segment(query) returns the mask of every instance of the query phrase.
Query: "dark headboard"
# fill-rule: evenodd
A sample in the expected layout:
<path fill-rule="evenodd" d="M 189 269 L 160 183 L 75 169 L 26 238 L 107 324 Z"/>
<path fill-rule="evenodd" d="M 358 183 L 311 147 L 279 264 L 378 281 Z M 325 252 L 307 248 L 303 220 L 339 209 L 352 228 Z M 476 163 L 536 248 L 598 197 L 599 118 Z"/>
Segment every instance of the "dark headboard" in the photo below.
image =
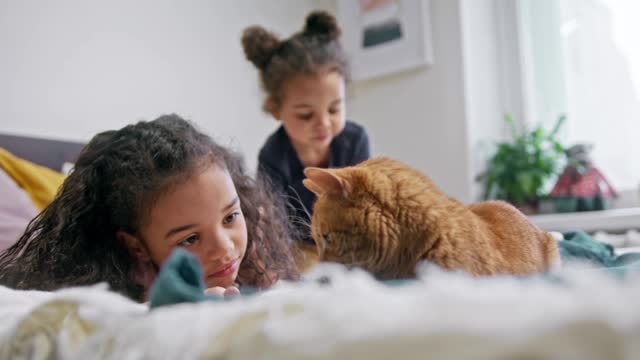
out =
<path fill-rule="evenodd" d="M 10 152 L 19 157 L 50 168 L 60 172 L 63 163 L 67 162 L 74 163 L 85 144 L 78 142 L 55 140 L 13 135 L 0 134 L 0 147 L 5 149 Z"/>

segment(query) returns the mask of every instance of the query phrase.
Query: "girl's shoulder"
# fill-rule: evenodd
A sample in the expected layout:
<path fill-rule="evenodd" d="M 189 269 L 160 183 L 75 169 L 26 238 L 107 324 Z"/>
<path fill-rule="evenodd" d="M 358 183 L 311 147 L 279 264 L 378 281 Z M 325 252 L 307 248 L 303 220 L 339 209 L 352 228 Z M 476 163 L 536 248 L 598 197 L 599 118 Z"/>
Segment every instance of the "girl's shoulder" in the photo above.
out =
<path fill-rule="evenodd" d="M 290 141 L 283 127 L 281 125 L 277 130 L 272 133 L 266 140 L 260 150 L 259 156 L 260 160 L 266 160 L 271 157 L 275 154 L 281 154 L 286 153 L 290 146 Z"/>
<path fill-rule="evenodd" d="M 345 126 L 344 130 L 337 136 L 344 139 L 351 143 L 352 142 L 356 142 L 360 139 L 367 137 L 367 133 L 365 127 L 351 120 L 347 120 Z"/>

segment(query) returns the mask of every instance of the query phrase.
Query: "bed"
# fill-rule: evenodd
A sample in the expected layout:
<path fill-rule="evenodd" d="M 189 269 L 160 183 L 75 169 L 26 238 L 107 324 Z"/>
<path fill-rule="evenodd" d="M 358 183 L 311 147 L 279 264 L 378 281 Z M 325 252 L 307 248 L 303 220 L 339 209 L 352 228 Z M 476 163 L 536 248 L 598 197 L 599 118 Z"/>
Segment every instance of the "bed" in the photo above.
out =
<path fill-rule="evenodd" d="M 612 276 L 585 265 L 577 265 L 555 277 L 535 277 L 524 279 L 505 277 L 474 279 L 460 273 L 448 273 L 426 265 L 421 268 L 419 280 L 392 286 L 380 283 L 363 272 L 326 263 L 298 283 L 283 283 L 272 290 L 228 301 L 215 301 L 181 304 L 150 309 L 109 291 L 106 285 L 66 289 L 55 292 L 21 291 L 0 287 L 0 358 L 136 359 L 385 359 L 400 357 L 404 360 L 431 358 L 462 359 L 640 359 L 640 272 L 621 277 Z M 65 163 L 74 161 L 83 145 L 79 143 L 5 135 L 0 135 L 0 146 L 41 165 L 57 170 Z"/>
<path fill-rule="evenodd" d="M 149 309 L 108 291 L 105 286 L 67 289 L 55 293 L 21 292 L 0 287 L 0 358 L 135 359 L 386 359 L 398 357 L 405 359 L 582 359 L 640 359 L 640 277 L 615 280 L 584 269 L 563 275 L 562 281 L 553 282 L 540 278 L 526 280 L 509 278 L 473 279 L 461 274 L 440 272 L 436 269 L 423 269 L 420 280 L 396 286 L 383 285 L 360 271 L 325 265 L 308 276 L 305 282 L 294 284 L 284 283 L 272 290 L 234 300 L 182 304 Z"/>

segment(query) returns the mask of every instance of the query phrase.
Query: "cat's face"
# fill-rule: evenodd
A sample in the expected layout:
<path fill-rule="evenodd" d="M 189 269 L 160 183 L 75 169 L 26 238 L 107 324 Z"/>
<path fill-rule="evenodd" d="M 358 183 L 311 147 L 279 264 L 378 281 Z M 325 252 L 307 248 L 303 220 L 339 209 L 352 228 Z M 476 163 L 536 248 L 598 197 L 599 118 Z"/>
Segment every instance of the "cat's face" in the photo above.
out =
<path fill-rule="evenodd" d="M 389 257 L 397 246 L 401 232 L 396 200 L 396 190 L 392 181 L 383 174 L 375 171 L 375 167 L 365 166 L 369 163 L 376 163 L 370 160 L 363 165 L 339 169 L 306 168 L 304 185 L 317 195 L 311 226 L 312 235 L 318 246 L 321 260 L 341 263 L 350 266 L 358 266 L 375 274 L 383 274 L 391 262 Z"/>

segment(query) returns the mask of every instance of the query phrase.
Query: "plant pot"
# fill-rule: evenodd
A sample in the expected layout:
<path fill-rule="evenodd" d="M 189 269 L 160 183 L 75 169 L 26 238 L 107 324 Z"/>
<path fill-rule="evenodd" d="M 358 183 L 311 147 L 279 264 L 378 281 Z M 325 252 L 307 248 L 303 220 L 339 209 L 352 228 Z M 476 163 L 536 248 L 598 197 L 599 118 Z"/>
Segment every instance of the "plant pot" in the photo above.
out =
<path fill-rule="evenodd" d="M 555 207 L 555 211 L 560 213 L 575 212 L 578 210 L 578 199 L 574 197 L 562 197 L 554 199 Z"/>
<path fill-rule="evenodd" d="M 538 203 L 538 213 L 541 214 L 548 214 L 555 213 L 556 211 L 556 204 L 554 200 L 552 199 L 540 199 Z"/>
<path fill-rule="evenodd" d="M 538 202 L 533 201 L 522 205 L 516 205 L 516 208 L 526 215 L 534 215 L 538 213 Z"/>
<path fill-rule="evenodd" d="M 578 198 L 578 211 L 592 211 L 605 210 L 611 208 L 611 203 L 609 199 L 606 199 L 600 196 L 598 196 L 591 198 Z"/>

